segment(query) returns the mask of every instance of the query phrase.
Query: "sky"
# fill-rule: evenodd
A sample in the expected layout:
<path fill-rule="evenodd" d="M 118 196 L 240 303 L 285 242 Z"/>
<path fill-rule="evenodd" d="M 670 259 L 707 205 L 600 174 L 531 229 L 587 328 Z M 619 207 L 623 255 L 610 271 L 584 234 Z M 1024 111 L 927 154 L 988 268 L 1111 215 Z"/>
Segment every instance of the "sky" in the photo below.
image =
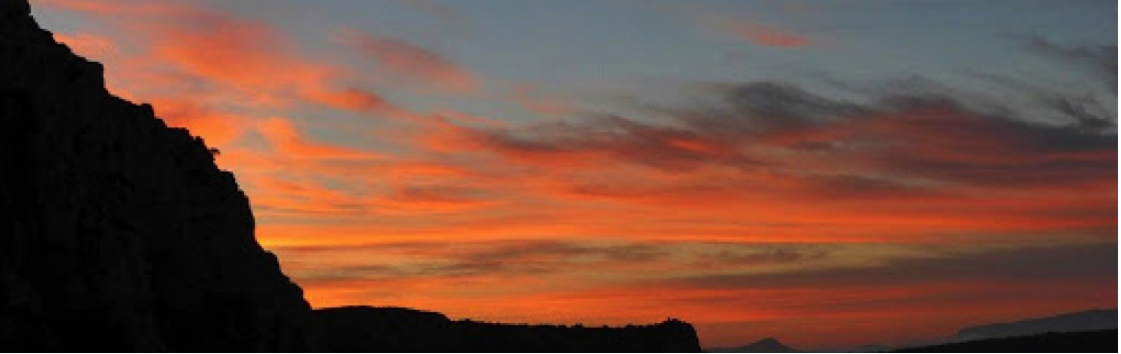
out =
<path fill-rule="evenodd" d="M 352 304 L 404 306 L 443 312 L 452 318 L 519 323 L 618 325 L 678 318 L 694 324 L 705 347 L 741 345 L 769 336 L 799 348 L 828 348 L 875 343 L 891 345 L 948 336 L 963 326 L 1117 305 L 1117 6 L 1115 1 L 875 1 L 620 1 L 256 0 L 222 1 L 32 0 L 35 18 L 76 53 L 104 64 L 109 91 L 131 101 L 151 103 L 169 125 L 186 127 L 219 150 L 218 165 L 233 172 L 253 204 L 259 243 L 275 254 L 315 308 Z"/>

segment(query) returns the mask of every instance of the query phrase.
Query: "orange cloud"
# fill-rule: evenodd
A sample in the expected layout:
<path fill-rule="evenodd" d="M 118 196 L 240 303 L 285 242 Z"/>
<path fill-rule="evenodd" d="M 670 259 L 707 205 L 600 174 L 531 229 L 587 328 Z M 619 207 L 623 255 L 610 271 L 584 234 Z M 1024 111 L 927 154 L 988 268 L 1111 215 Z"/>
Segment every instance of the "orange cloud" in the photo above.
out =
<path fill-rule="evenodd" d="M 362 150 L 344 148 L 311 142 L 301 133 L 291 121 L 283 118 L 270 118 L 256 121 L 256 130 L 261 133 L 272 146 L 276 155 L 285 159 L 315 159 L 319 160 L 342 159 L 370 159 L 379 156 L 374 153 Z"/>
<path fill-rule="evenodd" d="M 329 106 L 359 112 L 384 112 L 392 109 L 392 105 L 382 97 L 371 92 L 354 88 L 350 88 L 336 91 L 312 92 L 311 97 L 313 100 Z"/>
<path fill-rule="evenodd" d="M 168 99 L 188 95 L 194 105 L 230 106 L 232 102 L 257 109 L 287 108 L 303 101 L 317 102 L 335 108 L 365 113 L 397 109 L 375 93 L 355 88 L 351 85 L 334 85 L 348 76 L 348 69 L 334 64 L 311 59 L 301 54 L 287 38 L 269 24 L 237 17 L 184 3 L 173 2 L 153 4 L 119 0 L 94 3 L 68 0 L 45 0 L 45 6 L 82 12 L 101 18 L 142 15 L 135 21 L 111 23 L 133 37 L 124 39 L 135 47 L 130 56 L 111 61 L 109 76 L 115 78 L 113 67 L 127 68 L 128 80 L 111 80 L 111 85 L 143 100 Z M 174 92 L 166 92 L 170 88 L 179 90 Z M 89 43 L 79 44 L 88 47 Z"/>
<path fill-rule="evenodd" d="M 569 115 L 577 113 L 579 111 L 576 105 L 570 102 L 566 102 L 553 98 L 546 98 L 541 95 L 538 89 L 535 85 L 527 83 L 515 85 L 509 98 L 521 107 L 530 112 L 546 115 Z"/>
<path fill-rule="evenodd" d="M 741 39 L 749 41 L 761 46 L 776 47 L 803 47 L 807 45 L 807 40 L 793 33 L 770 27 L 754 24 L 739 22 L 728 22 L 718 26 L 728 34 Z"/>
<path fill-rule="evenodd" d="M 138 14 L 143 14 L 152 15 L 181 12 L 185 8 L 176 3 L 168 2 L 157 3 L 141 1 L 129 0 L 85 1 L 79 0 L 31 0 L 36 8 L 42 6 L 103 15 Z"/>
<path fill-rule="evenodd" d="M 159 35 L 162 40 L 153 44 L 152 54 L 155 58 L 176 65 L 185 72 L 212 80 L 251 95 L 256 91 L 268 93 L 284 90 L 295 85 L 321 82 L 328 75 L 328 68 L 299 61 L 283 54 L 285 42 L 280 36 L 264 26 L 220 17 L 208 17 L 199 22 L 190 23 L 193 28 L 173 28 L 155 23 L 149 30 L 162 31 Z"/>
<path fill-rule="evenodd" d="M 454 92 L 471 92 L 477 88 L 476 80 L 471 74 L 440 55 L 403 40 L 386 37 L 377 37 L 352 29 L 344 29 L 339 31 L 338 40 L 342 43 L 353 47 L 384 69 L 387 74 L 402 77 L 410 82 L 439 88 Z"/>
<path fill-rule="evenodd" d="M 107 37 L 89 33 L 76 33 L 71 35 L 59 33 L 53 33 L 56 40 L 66 45 L 78 54 L 89 58 L 93 58 L 97 60 L 110 60 L 117 55 L 117 48 L 113 40 Z"/>
<path fill-rule="evenodd" d="M 166 97 L 154 97 L 149 102 L 153 105 L 156 116 L 162 118 L 170 125 L 188 127 L 192 134 L 205 137 L 208 144 L 214 146 L 227 146 L 239 138 L 244 132 L 247 126 L 252 124 L 249 118 L 219 111 L 191 100 Z"/>
<path fill-rule="evenodd" d="M 789 31 L 755 22 L 750 22 L 742 19 L 713 14 L 709 14 L 701 17 L 701 22 L 723 35 L 753 43 L 760 46 L 793 48 L 806 47 L 810 42 L 804 37 Z"/>

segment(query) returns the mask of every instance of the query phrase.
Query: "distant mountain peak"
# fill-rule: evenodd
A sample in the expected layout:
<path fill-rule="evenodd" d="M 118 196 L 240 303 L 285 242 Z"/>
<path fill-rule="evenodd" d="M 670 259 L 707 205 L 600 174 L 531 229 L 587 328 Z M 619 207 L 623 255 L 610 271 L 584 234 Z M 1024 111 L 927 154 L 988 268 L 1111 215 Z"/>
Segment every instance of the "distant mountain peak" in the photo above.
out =
<path fill-rule="evenodd" d="M 793 353 L 798 351 L 780 342 L 776 339 L 772 337 L 768 337 L 747 345 L 738 347 L 728 348 L 716 348 L 709 350 L 713 352 L 738 353 Z"/>

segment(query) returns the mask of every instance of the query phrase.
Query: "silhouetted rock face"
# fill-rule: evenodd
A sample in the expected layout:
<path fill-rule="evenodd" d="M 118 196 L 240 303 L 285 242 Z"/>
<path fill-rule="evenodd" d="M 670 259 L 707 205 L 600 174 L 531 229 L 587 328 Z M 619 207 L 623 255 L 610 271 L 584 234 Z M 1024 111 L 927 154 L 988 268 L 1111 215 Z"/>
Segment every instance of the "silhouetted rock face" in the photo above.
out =
<path fill-rule="evenodd" d="M 316 315 L 325 330 L 330 350 L 340 352 L 608 352 L 700 352 L 700 345 L 692 325 L 679 321 L 668 321 L 654 325 L 617 328 L 543 325 L 513 325 L 450 320 L 442 314 L 399 308 L 346 307 L 316 310 Z"/>
<path fill-rule="evenodd" d="M 254 220 L 246 198 L 230 173 L 218 170 L 206 145 L 183 129 L 168 128 L 147 105 L 139 106 L 109 95 L 103 85 L 101 65 L 78 58 L 32 20 L 26 0 L 0 0 L 0 211 L 0 275 L 0 350 L 97 351 L 287 351 L 314 350 L 317 332 L 302 290 L 281 273 L 275 256 L 263 250 L 254 238 Z"/>

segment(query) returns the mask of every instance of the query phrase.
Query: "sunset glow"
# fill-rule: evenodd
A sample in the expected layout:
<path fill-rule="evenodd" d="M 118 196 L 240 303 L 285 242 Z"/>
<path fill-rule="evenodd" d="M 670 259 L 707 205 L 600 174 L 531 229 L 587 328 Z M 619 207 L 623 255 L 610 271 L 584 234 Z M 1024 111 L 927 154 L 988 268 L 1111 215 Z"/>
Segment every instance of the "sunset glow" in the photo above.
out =
<path fill-rule="evenodd" d="M 149 103 L 169 125 L 186 127 L 219 149 L 218 165 L 233 172 L 252 202 L 259 243 L 272 251 L 315 308 L 353 304 L 402 306 L 444 312 L 448 317 L 519 323 L 629 324 L 679 318 L 694 324 L 705 347 L 740 345 L 771 336 L 801 349 L 900 343 L 949 335 L 962 326 L 1117 305 L 1117 4 L 1112 1 L 573 1 L 222 1 L 32 0 L 36 18 L 76 53 L 104 64 L 109 91 L 131 101 Z"/>

